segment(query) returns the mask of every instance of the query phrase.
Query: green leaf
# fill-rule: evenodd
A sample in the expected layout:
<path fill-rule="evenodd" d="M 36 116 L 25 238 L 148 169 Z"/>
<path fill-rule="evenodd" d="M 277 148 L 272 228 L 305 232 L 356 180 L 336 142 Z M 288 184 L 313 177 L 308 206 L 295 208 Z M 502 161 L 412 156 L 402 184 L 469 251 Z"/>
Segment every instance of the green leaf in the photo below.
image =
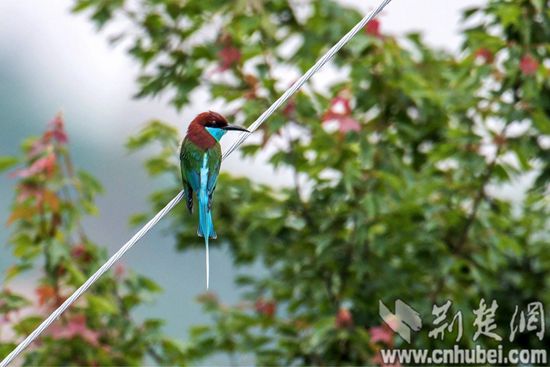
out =
<path fill-rule="evenodd" d="M 37 328 L 43 320 L 43 317 L 39 316 L 30 316 L 23 319 L 14 325 L 13 328 L 16 333 L 21 336 L 27 336 Z"/>
<path fill-rule="evenodd" d="M 9 342 L 7 343 L 0 343 L 0 360 L 1 360 L 9 355 L 8 354 L 12 352 L 16 347 L 16 344 Z"/>
<path fill-rule="evenodd" d="M 19 162 L 18 158 L 9 156 L 0 156 L 0 172 L 2 172 L 12 167 L 18 163 Z"/>
<path fill-rule="evenodd" d="M 9 267 L 6 271 L 6 275 L 5 280 L 6 282 L 14 278 L 19 275 L 23 272 L 27 270 L 32 268 L 32 263 L 21 263 L 19 264 L 13 265 Z"/>
<path fill-rule="evenodd" d="M 118 307 L 115 302 L 106 297 L 100 296 L 101 295 L 88 294 L 86 297 L 88 304 L 95 313 L 102 314 L 116 314 L 118 311 Z"/>
<path fill-rule="evenodd" d="M 162 291 L 162 289 L 157 283 L 150 279 L 139 275 L 138 280 L 139 287 L 153 293 L 157 293 Z"/>
<path fill-rule="evenodd" d="M 137 226 L 144 223 L 148 218 L 148 214 L 146 213 L 137 213 L 139 214 L 134 214 L 130 216 L 129 221 L 130 226 Z"/>
<path fill-rule="evenodd" d="M 550 119 L 544 112 L 540 110 L 536 110 L 532 115 L 534 124 L 541 133 L 546 135 L 550 134 Z"/>
<path fill-rule="evenodd" d="M 27 306 L 31 304 L 28 300 L 21 296 L 10 292 L 2 291 L 4 292 L 0 292 L 0 313 L 6 315 L 10 312 L 19 310 L 22 308 Z"/>
<path fill-rule="evenodd" d="M 83 186 L 83 190 L 88 193 L 92 193 L 93 194 L 98 193 L 102 193 L 103 192 L 103 188 L 100 182 L 94 177 L 85 171 L 81 170 L 79 170 L 77 174 Z"/>

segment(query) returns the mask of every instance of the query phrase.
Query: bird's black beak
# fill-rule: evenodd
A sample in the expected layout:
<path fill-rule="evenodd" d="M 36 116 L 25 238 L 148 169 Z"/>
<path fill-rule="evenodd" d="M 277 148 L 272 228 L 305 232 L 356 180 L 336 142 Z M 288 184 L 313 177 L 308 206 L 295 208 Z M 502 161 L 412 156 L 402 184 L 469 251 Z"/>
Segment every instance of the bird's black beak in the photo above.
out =
<path fill-rule="evenodd" d="M 228 131 L 239 131 L 250 132 L 250 131 L 242 127 L 233 125 L 228 125 L 224 127 L 221 129 Z"/>

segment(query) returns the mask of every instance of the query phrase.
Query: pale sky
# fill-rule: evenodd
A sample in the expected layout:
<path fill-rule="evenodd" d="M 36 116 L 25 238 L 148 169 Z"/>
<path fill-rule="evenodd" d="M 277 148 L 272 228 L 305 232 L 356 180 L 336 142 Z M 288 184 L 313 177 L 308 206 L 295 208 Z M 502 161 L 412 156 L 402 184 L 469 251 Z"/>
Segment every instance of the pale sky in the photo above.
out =
<path fill-rule="evenodd" d="M 130 97 L 138 90 L 135 81 L 138 71 L 136 63 L 127 56 L 123 47 L 111 47 L 107 41 L 108 33 L 97 33 L 92 23 L 83 15 L 70 14 L 68 10 L 72 1 L 64 0 L 37 1 L 33 0 L 0 0 L 0 59 L 15 60 L 16 72 L 25 76 L 23 81 L 29 89 L 30 99 L 50 108 L 52 117 L 58 109 L 63 109 L 68 117 L 74 116 L 69 127 L 71 135 L 84 139 L 89 143 L 121 147 L 128 136 L 137 132 L 146 121 L 157 118 L 180 125 L 182 129 L 193 116 L 205 109 L 205 101 L 196 97 L 193 105 L 178 113 L 168 106 L 163 98 L 134 100 Z M 484 2 L 479 0 L 393 0 L 379 17 L 383 33 L 400 34 L 411 31 L 421 31 L 431 45 L 454 51 L 458 50 L 460 41 L 458 34 L 461 9 Z M 249 163 L 254 165 L 258 177 L 267 177 L 266 182 L 284 183 L 289 176 L 283 173 L 274 176 L 272 171 L 257 162 Z M 378 4 L 379 0 L 342 0 L 342 2 L 355 7 L 365 13 L 371 10 Z M 242 174 L 248 174 L 251 169 L 238 163 L 233 155 L 227 162 L 225 167 Z M 325 69 L 320 72 L 323 78 L 330 77 L 330 70 Z M 93 120 L 93 131 L 88 125 Z M 86 114 L 86 118 L 81 118 L 79 114 Z M 231 138 L 225 138 L 226 145 Z"/>
<path fill-rule="evenodd" d="M 139 125 L 136 120 L 142 122 L 154 117 L 164 118 L 170 121 L 188 120 L 194 112 L 205 108 L 201 105 L 179 114 L 167 108 L 162 100 L 131 100 L 132 94 L 136 92 L 135 78 L 138 70 L 133 60 L 128 57 L 122 47 L 111 47 L 107 42 L 107 33 L 97 34 L 92 23 L 82 15 L 73 15 L 68 12 L 71 1 L 62 0 L 37 1 L 33 0 L 1 0 L 0 5 L 0 57 L 16 59 L 18 69 L 30 77 L 28 82 L 35 91 L 37 98 L 48 100 L 56 108 L 68 108 L 76 102 L 82 110 L 88 110 L 98 118 L 92 135 L 84 125 L 78 131 L 90 138 L 104 142 L 106 138 L 120 142 L 116 134 L 133 132 Z M 457 51 L 460 41 L 457 34 L 461 9 L 484 2 L 479 0 L 393 0 L 380 16 L 383 33 L 400 34 L 410 31 L 421 31 L 431 45 Z M 379 3 L 374 0 L 343 0 L 342 2 L 356 7 L 366 13 Z M 63 98 L 57 98 L 47 89 L 63 90 Z"/>

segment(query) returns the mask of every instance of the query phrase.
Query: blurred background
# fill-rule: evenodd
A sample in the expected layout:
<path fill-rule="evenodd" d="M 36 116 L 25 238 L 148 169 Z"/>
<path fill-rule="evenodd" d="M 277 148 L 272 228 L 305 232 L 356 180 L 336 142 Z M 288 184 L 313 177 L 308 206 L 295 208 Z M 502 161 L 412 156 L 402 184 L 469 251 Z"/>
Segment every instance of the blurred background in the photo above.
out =
<path fill-rule="evenodd" d="M 196 236 L 195 221 L 181 204 L 131 250 L 114 272 L 107 275 L 43 337 L 43 343 L 26 355 L 26 364 L 172 364 L 351 365 L 380 364 L 380 348 L 407 347 L 378 316 L 378 300 L 404 299 L 428 316 L 436 303 L 451 299 L 470 326 L 481 297 L 501 302 L 498 333 L 505 334 L 516 305 L 524 308 L 533 301 L 550 302 L 548 208 L 550 125 L 550 4 L 542 1 L 395 0 L 333 60 L 224 163 L 214 203 L 218 240 L 211 254 L 211 292 L 204 292 L 204 245 Z M 379 1 L 270 1 L 90 0 L 0 1 L 0 172 L 17 155 L 21 164 L 0 175 L 0 223 L 12 223 L 0 232 L 0 272 L 24 273 L 5 283 L 0 295 L 0 357 L 13 348 L 13 335 L 26 336 L 49 311 L 135 233 L 136 228 L 179 192 L 178 145 L 194 115 L 209 109 L 222 112 L 240 126 L 252 123 L 300 74 Z M 428 348 L 456 346 L 453 337 L 435 341 L 424 328 L 412 346 Z M 98 216 L 85 216 L 80 229 L 79 215 L 94 212 L 95 181 L 79 172 L 74 176 L 69 162 L 95 176 L 105 189 L 97 198 Z M 548 347 L 548 341 L 524 334 L 511 347 Z M 460 347 L 472 348 L 475 341 L 469 336 L 460 341 Z M 482 339 L 482 346 L 496 348 L 495 340 Z M 228 134 L 221 146 L 226 147 L 236 138 Z M 22 154 L 20 144 L 31 135 L 41 138 L 25 142 Z M 16 292 L 33 301 L 29 308 Z"/>
<path fill-rule="evenodd" d="M 123 46 L 110 46 L 106 40 L 106 32 L 99 33 L 85 17 L 70 13 L 71 2 L 60 0 L 41 2 L 26 0 L 2 0 L 0 4 L 0 105 L 3 132 L 0 136 L 0 155 L 17 153 L 21 139 L 41 133 L 49 119 L 59 111 L 63 111 L 74 157 L 80 167 L 90 171 L 104 184 L 105 193 L 99 197 L 100 216 L 86 220 L 86 227 L 97 243 L 108 245 L 111 254 L 132 236 L 134 230 L 128 226 L 128 216 L 146 208 L 146 197 L 157 183 L 145 175 L 139 155 L 130 155 L 124 147 L 128 136 L 137 133 L 150 119 L 160 119 L 174 123 L 183 134 L 189 121 L 198 113 L 211 106 L 203 93 L 195 94 L 191 106 L 178 113 L 161 98 L 134 100 L 137 89 L 135 81 L 139 68 L 127 55 Z M 183 254 L 174 251 L 172 240 L 156 230 L 152 232 L 123 259 L 123 263 L 156 280 L 166 291 L 152 305 L 143 307 L 142 314 L 167 316 L 166 331 L 176 336 L 184 338 L 191 323 L 204 317 L 194 299 L 203 290 L 203 250 Z M 436 47 L 458 53 L 461 40 L 459 36 L 461 10 L 483 1 L 467 0 L 425 0 L 416 2 L 394 2 L 380 16 L 383 33 L 398 35 L 413 31 L 423 32 L 428 43 Z M 228 303 L 236 299 L 230 258 L 222 250 L 212 253 L 212 288 Z M 290 178 L 287 172 L 270 172 L 260 160 L 248 160 L 242 165 L 236 153 L 221 169 L 249 176 L 255 180 L 283 184 Z M 3 174 L 0 179 L 1 223 L 7 222 L 14 181 Z M 377 5 L 377 1 L 348 1 L 342 2 L 365 12 Z M 12 260 L 8 251 L 3 250 L 0 259 L 0 270 L 5 270 Z M 331 70 L 324 69 L 315 78 L 318 84 L 331 76 Z M 32 278 L 18 280 L 18 286 L 33 288 Z M 3 244 L 7 237 L 5 229 L 0 236 Z"/>

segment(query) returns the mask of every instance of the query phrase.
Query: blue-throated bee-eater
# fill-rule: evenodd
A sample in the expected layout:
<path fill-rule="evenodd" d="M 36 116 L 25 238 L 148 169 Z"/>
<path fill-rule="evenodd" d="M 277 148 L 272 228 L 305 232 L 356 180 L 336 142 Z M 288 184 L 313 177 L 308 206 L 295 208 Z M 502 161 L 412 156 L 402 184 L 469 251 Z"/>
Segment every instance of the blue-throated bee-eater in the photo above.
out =
<path fill-rule="evenodd" d="M 180 153 L 180 162 L 183 185 L 187 207 L 192 214 L 193 206 L 193 192 L 195 192 L 198 198 L 199 216 L 198 235 L 204 237 L 206 250 L 206 287 L 209 288 L 209 238 L 217 238 L 213 225 L 211 213 L 213 193 L 215 189 L 222 159 L 222 154 L 219 141 L 227 131 L 242 131 L 249 132 L 245 128 L 229 125 L 226 119 L 221 115 L 215 112 L 210 111 L 201 113 L 194 118 L 188 128 L 186 136 L 182 143 Z"/>

